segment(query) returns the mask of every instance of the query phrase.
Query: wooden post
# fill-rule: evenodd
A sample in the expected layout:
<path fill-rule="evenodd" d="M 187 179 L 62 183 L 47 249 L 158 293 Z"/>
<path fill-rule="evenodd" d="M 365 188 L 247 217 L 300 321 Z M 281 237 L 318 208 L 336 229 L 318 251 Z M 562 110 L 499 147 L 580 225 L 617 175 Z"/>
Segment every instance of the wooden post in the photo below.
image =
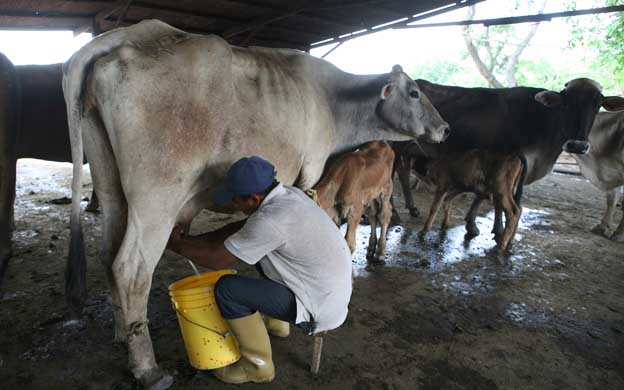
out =
<path fill-rule="evenodd" d="M 314 335 L 314 344 L 312 358 L 310 368 L 311 373 L 317 374 L 319 370 L 323 343 L 323 338 L 322 334 Z"/>

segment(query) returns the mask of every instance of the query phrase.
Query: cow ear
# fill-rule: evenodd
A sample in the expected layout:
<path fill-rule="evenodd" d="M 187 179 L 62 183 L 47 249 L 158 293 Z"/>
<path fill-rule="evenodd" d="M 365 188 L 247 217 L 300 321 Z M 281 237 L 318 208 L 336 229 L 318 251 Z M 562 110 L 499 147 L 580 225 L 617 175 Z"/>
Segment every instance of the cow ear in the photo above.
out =
<path fill-rule="evenodd" d="M 391 94 L 394 87 L 394 85 L 393 83 L 389 83 L 385 85 L 384 85 L 381 91 L 381 92 L 380 96 L 381 100 L 385 100 Z"/>
<path fill-rule="evenodd" d="M 602 106 L 604 108 L 608 111 L 619 111 L 624 110 L 624 99 L 623 97 L 615 96 L 608 96 L 603 99 Z"/>
<path fill-rule="evenodd" d="M 545 106 L 550 108 L 560 106 L 563 101 L 562 97 L 559 93 L 552 91 L 541 91 L 535 95 L 535 100 L 539 102 Z"/>

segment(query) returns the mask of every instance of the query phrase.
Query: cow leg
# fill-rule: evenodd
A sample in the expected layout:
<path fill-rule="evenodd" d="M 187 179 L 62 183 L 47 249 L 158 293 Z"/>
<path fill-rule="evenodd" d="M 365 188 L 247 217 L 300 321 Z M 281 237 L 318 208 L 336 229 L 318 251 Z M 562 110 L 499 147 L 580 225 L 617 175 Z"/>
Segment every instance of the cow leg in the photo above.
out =
<path fill-rule="evenodd" d="M 622 203 L 622 212 L 623 212 L 621 221 L 620 222 L 614 233 L 611 237 L 612 240 L 620 242 L 624 242 L 624 198 L 623 196 Z M 617 188 L 613 190 L 617 195 L 618 188 Z"/>
<path fill-rule="evenodd" d="M 355 238 L 358 225 L 362 215 L 363 210 L 363 206 L 358 204 L 353 204 L 350 208 L 347 217 L 347 231 L 345 237 L 352 254 L 354 253 L 356 246 Z"/>
<path fill-rule="evenodd" d="M 13 218 L 13 210 L 15 198 L 16 164 L 14 157 L 14 152 L 0 157 L 4 161 L 0 161 L 0 282 L 3 275 L 12 252 L 11 241 L 14 223 Z"/>
<path fill-rule="evenodd" d="M 476 217 L 479 208 L 481 204 L 484 199 L 482 196 L 476 195 L 467 214 L 465 218 L 466 223 L 465 228 L 467 232 L 465 235 L 465 239 L 468 240 L 478 236 L 480 232 L 476 224 Z"/>
<path fill-rule="evenodd" d="M 377 245 L 377 251 L 376 253 L 377 257 L 381 259 L 385 257 L 386 243 L 387 230 L 390 223 L 391 218 L 392 214 L 392 206 L 390 202 L 391 196 L 382 195 L 380 205 L 381 209 L 377 215 L 381 225 L 381 229 L 379 241 Z"/>
<path fill-rule="evenodd" d="M 105 271 L 111 291 L 111 297 L 115 329 L 114 342 L 125 342 L 127 334 L 123 321 L 119 296 L 115 284 L 115 280 L 112 269 L 112 265 L 125 233 L 127 220 L 127 205 L 124 195 L 114 157 L 113 152 L 104 129 L 92 111 L 84 117 L 83 134 L 85 153 L 89 156 L 93 187 L 91 202 L 95 199 L 97 187 L 102 208 L 103 234 L 99 257 Z"/>
<path fill-rule="evenodd" d="M 606 191 L 606 209 L 602 219 L 600 223 L 591 229 L 593 233 L 607 237 L 608 235 L 616 206 L 618 196 L 617 192 L 619 188 L 614 188 Z"/>
<path fill-rule="evenodd" d="M 410 176 L 413 159 L 405 156 L 402 156 L 397 162 L 396 170 L 403 193 L 406 207 L 409 211 L 411 216 L 418 217 L 420 213 L 418 209 L 414 206 L 414 202 L 410 186 Z"/>
<path fill-rule="evenodd" d="M 443 219 L 441 225 L 441 229 L 444 230 L 448 228 L 451 207 L 454 199 L 460 193 L 456 192 L 455 192 L 448 194 L 443 204 Z"/>
<path fill-rule="evenodd" d="M 89 202 L 87 205 L 85 210 L 89 212 L 97 212 L 99 207 L 99 200 L 96 192 L 95 189 L 93 189 Z"/>
<path fill-rule="evenodd" d="M 112 274 L 114 281 L 114 286 L 120 305 L 121 320 L 127 339 L 129 367 L 135 378 L 142 382 L 145 388 L 150 390 L 165 389 L 170 386 L 173 380 L 171 376 L 167 374 L 157 365 L 148 327 L 147 314 L 148 298 L 154 270 L 164 250 L 173 225 L 173 220 L 167 222 L 156 218 L 162 214 L 162 209 L 156 206 L 135 210 L 129 203 L 127 228 L 119 250 L 112 265 Z"/>
<path fill-rule="evenodd" d="M 378 244 L 376 227 L 377 229 L 378 216 L 380 211 L 379 202 L 377 199 L 373 199 L 370 203 L 367 208 L 367 215 L 369 223 L 370 229 L 370 234 L 368 246 L 367 251 L 367 257 L 374 257 L 375 253 Z"/>
<path fill-rule="evenodd" d="M 11 254 L 11 239 L 14 226 L 13 210 L 15 197 L 16 163 L 17 157 L 17 141 L 19 126 L 19 98 L 17 76 L 13 65 L 5 56 L 0 53 L 0 179 L 0 282 Z"/>
<path fill-rule="evenodd" d="M 437 214 L 448 192 L 444 190 L 437 190 L 434 196 L 428 217 L 426 222 L 421 232 L 421 233 L 425 233 L 431 230 Z"/>

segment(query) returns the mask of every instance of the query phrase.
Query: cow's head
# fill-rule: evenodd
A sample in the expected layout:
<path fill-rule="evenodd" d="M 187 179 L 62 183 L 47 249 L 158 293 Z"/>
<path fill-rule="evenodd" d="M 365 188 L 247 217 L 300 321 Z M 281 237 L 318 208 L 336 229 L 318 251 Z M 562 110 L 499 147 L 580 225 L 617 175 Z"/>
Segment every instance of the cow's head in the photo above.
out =
<path fill-rule="evenodd" d="M 543 91 L 536 94 L 535 99 L 546 107 L 564 110 L 565 114 L 564 128 L 562 130 L 568 138 L 563 146 L 563 150 L 569 153 L 584 154 L 591 148 L 588 139 L 595 117 L 601 106 L 609 111 L 624 110 L 624 98 L 616 96 L 603 97 L 601 85 L 595 81 L 587 78 L 580 78 L 572 80 L 565 84 L 565 89 L 558 93 L 553 91 Z"/>
<path fill-rule="evenodd" d="M 412 137 L 416 139 L 422 138 L 429 142 L 439 143 L 443 141 L 448 137 L 450 130 L 448 123 L 444 121 L 429 100 L 421 91 L 417 83 L 404 73 L 400 65 L 395 65 L 390 74 L 388 83 L 382 87 L 379 103 L 376 110 L 379 116 L 394 129 Z"/>

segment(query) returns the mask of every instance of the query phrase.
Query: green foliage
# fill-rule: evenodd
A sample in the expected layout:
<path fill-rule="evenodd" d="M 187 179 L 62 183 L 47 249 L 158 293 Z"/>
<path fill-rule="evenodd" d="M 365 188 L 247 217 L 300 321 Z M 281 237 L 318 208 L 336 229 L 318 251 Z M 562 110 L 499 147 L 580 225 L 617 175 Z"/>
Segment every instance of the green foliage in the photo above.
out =
<path fill-rule="evenodd" d="M 469 59 L 465 59 L 461 62 L 450 61 L 448 60 L 433 59 L 426 63 L 418 65 L 409 72 L 410 77 L 417 79 L 422 79 L 439 84 L 460 86 L 467 87 L 486 87 L 487 83 L 477 72 Z"/>
<path fill-rule="evenodd" d="M 588 53 L 585 60 L 591 61 L 591 72 L 603 76 L 598 79 L 606 90 L 624 92 L 624 12 L 619 13 L 594 15 L 590 23 L 579 18 L 569 18 L 568 22 L 571 26 L 571 37 L 568 43 L 569 48 L 585 48 Z M 624 0 L 606 0 L 602 6 L 624 5 Z M 568 5 L 573 7 L 577 2 L 571 0 Z"/>

